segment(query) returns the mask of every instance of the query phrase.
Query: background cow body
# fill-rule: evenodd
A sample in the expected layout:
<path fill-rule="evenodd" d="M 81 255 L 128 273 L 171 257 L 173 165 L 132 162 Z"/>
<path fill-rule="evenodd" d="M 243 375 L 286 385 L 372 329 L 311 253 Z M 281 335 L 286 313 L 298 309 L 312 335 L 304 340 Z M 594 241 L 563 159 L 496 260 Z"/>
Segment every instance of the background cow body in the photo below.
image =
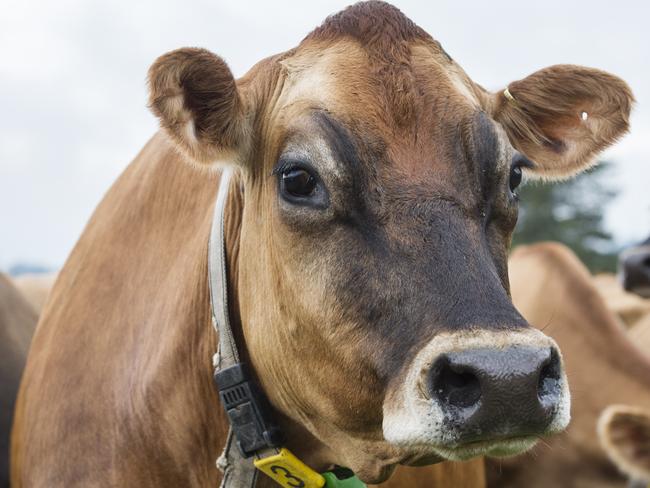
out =
<path fill-rule="evenodd" d="M 22 373 L 27 356 L 30 340 L 37 322 L 37 314 L 7 277 L 0 273 L 0 487 L 9 487 L 9 442 L 15 402 Z"/>
<path fill-rule="evenodd" d="M 558 244 L 546 243 L 517 248 L 510 259 L 510 272 L 514 303 L 529 321 L 553 337 L 564 351 L 569 379 L 573 390 L 572 422 L 566 432 L 540 445 L 531 454 L 507 460 L 488 461 L 489 487 L 543 487 L 552 486 L 576 488 L 626 486 L 627 481 L 609 460 L 599 443 L 596 430 L 597 419 L 605 408 L 616 402 L 650 407 L 650 356 L 633 345 L 623 327 L 609 309 L 592 282 L 589 272 L 570 250 Z"/>
<path fill-rule="evenodd" d="M 594 284 L 606 304 L 608 309 L 618 316 L 624 325 L 629 328 L 634 328 L 637 322 L 650 315 L 650 299 L 645 299 L 634 293 L 626 291 L 621 285 L 620 279 L 612 274 L 599 274 L 593 277 Z"/>
<path fill-rule="evenodd" d="M 601 71 L 573 66 L 554 66 L 511 84 L 508 93 L 489 93 L 474 83 L 430 36 L 388 4 L 368 1 L 328 19 L 295 49 L 263 61 L 237 82 L 222 59 L 203 49 L 181 49 L 160 57 L 149 71 L 151 105 L 165 130 L 153 138 L 105 196 L 56 281 L 33 343 L 17 407 L 12 477 L 17 486 L 65 485 L 158 486 L 214 486 L 221 477 L 213 466 L 228 429 L 212 386 L 210 360 L 217 340 L 211 326 L 207 276 L 207 247 L 220 163 L 237 166 L 226 206 L 226 248 L 231 312 L 236 339 L 274 407 L 288 447 L 319 472 L 337 464 L 351 467 L 366 482 L 384 481 L 397 463 L 420 464 L 485 454 L 506 455 L 526 450 L 541 436 L 562 430 L 568 421 L 569 397 L 560 354 L 552 340 L 528 326 L 509 300 L 506 255 L 517 212 L 516 190 L 523 170 L 545 177 L 564 177 L 588 167 L 596 154 L 626 131 L 632 96 L 622 80 Z"/>

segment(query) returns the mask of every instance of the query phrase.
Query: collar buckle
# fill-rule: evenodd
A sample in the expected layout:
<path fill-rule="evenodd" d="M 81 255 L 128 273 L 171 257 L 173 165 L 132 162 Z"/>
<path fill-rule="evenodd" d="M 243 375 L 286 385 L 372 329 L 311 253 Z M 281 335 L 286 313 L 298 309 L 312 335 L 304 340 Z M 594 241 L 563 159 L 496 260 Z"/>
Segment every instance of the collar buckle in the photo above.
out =
<path fill-rule="evenodd" d="M 225 369 L 215 371 L 214 379 L 217 386 L 222 404 L 226 411 L 239 449 L 243 457 L 248 458 L 253 456 L 258 451 L 266 449 L 281 447 L 282 437 L 279 429 L 271 419 L 271 409 L 265 397 L 250 376 L 248 369 L 244 363 L 237 363 Z"/>

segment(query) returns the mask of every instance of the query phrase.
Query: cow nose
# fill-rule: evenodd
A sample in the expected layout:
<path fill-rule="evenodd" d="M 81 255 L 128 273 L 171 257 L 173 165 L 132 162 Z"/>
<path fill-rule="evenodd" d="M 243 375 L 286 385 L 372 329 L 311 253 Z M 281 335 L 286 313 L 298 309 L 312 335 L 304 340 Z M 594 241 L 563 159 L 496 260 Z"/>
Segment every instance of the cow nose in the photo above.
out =
<path fill-rule="evenodd" d="M 429 392 L 432 400 L 438 403 L 444 415 L 444 421 L 460 435 L 460 442 L 471 442 L 500 437 L 513 437 L 542 434 L 552 421 L 562 398 L 562 369 L 558 351 L 553 347 L 537 348 L 520 346 L 501 349 L 473 349 L 446 353 L 437 358 L 429 372 Z"/>

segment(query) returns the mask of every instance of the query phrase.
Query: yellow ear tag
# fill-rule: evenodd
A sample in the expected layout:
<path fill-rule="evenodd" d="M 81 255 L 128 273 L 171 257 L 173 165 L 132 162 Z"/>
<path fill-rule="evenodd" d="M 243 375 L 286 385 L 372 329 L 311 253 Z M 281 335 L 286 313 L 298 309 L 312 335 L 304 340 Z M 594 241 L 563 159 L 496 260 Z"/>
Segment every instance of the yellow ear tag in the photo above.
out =
<path fill-rule="evenodd" d="M 282 447 L 278 454 L 254 460 L 255 467 L 270 477 L 278 484 L 286 488 L 322 488 L 325 484 L 325 478 L 315 471 L 310 468 L 293 455 L 288 449 Z"/>
<path fill-rule="evenodd" d="M 505 88 L 503 91 L 503 94 L 506 99 L 512 103 L 515 104 L 517 103 L 514 97 L 509 90 L 509 88 Z"/>

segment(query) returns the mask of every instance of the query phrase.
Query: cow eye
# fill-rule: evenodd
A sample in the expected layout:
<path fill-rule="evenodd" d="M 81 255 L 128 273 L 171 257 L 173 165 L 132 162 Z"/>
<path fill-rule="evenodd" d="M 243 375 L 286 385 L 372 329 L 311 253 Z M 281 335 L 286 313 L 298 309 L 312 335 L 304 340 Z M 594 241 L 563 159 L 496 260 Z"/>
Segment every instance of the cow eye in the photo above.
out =
<path fill-rule="evenodd" d="M 278 196 L 284 201 L 294 206 L 309 207 L 322 210 L 328 207 L 329 203 L 328 192 L 323 180 L 316 169 L 307 158 L 298 157 L 292 155 L 281 157 L 272 174 L 277 178 L 277 188 Z M 283 207 L 287 210 L 293 207 Z"/>
<path fill-rule="evenodd" d="M 522 179 L 522 167 L 518 164 L 514 164 L 511 168 L 510 172 L 509 187 L 511 192 L 514 192 L 521 183 Z"/>
<path fill-rule="evenodd" d="M 281 158 L 273 173 L 277 178 L 277 184 L 278 194 L 284 201 L 294 205 L 306 206 L 314 208 L 323 209 L 327 207 L 329 202 L 327 190 L 322 179 L 316 170 L 308 160 L 289 158 Z"/>
<path fill-rule="evenodd" d="M 519 187 L 522 181 L 523 173 L 523 168 L 527 168 L 531 169 L 535 167 L 535 164 L 523 154 L 516 151 L 513 157 L 511 164 L 509 179 L 509 188 L 512 194 Z"/>
<path fill-rule="evenodd" d="M 307 169 L 298 167 L 292 167 L 281 170 L 281 189 L 284 194 L 287 194 L 293 197 L 302 198 L 308 197 L 312 195 L 316 189 L 317 181 L 316 179 Z"/>

